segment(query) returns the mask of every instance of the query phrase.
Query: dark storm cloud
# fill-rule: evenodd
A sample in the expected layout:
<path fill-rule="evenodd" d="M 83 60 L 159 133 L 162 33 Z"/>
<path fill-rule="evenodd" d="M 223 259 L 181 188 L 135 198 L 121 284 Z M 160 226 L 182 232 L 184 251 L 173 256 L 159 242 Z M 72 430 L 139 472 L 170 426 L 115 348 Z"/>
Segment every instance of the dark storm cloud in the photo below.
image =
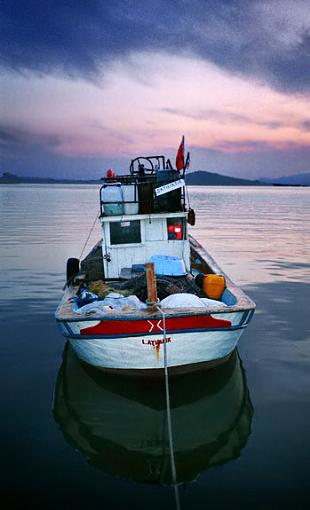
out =
<path fill-rule="evenodd" d="M 50 150 L 46 151 L 45 144 L 41 145 L 31 131 L 18 129 L 1 123 L 0 128 L 0 174 L 7 172 L 20 175 L 25 175 L 25 168 L 27 176 L 27 169 L 31 176 L 33 173 L 33 169 L 37 165 L 41 166 L 44 168 L 42 155 L 44 154 L 46 160 L 50 160 L 47 157 L 47 151 L 50 159 Z"/>
<path fill-rule="evenodd" d="M 27 130 L 23 131 L 10 126 L 0 124 L 0 154 L 14 155 L 14 151 L 27 146 L 32 139 L 32 135 Z"/>
<path fill-rule="evenodd" d="M 306 119 L 302 124 L 302 128 L 306 131 L 310 131 L 310 119 Z"/>
<path fill-rule="evenodd" d="M 3 144 L 14 144 L 19 143 L 20 139 L 17 133 L 15 132 L 11 132 L 11 130 L 7 130 L 6 128 L 0 128 L 0 143 Z"/>
<path fill-rule="evenodd" d="M 0 145 L 1 149 L 13 154 L 19 148 L 24 150 L 28 145 L 37 146 L 42 146 L 46 149 L 53 149 L 58 147 L 61 143 L 61 138 L 55 135 L 49 135 L 43 134 L 39 135 L 35 133 L 33 133 L 31 129 L 26 129 L 22 130 L 17 128 L 5 125 L 0 125 Z"/>
<path fill-rule="evenodd" d="M 217 150 L 227 153 L 233 152 L 238 153 L 242 152 L 247 153 L 259 152 L 260 153 L 266 151 L 270 152 L 270 148 L 273 144 L 265 142 L 248 140 L 240 141 L 230 141 L 224 140 L 217 143 Z"/>
<path fill-rule="evenodd" d="M 57 147 L 61 144 L 61 140 L 57 136 L 45 135 L 39 135 L 29 130 L 21 130 L 4 124 L 0 125 L 0 175 L 5 172 L 13 173 L 19 176 L 25 176 L 86 179 L 91 178 L 99 178 L 103 175 L 104 169 L 111 165 L 110 158 L 98 157 L 73 157 L 69 158 L 61 154 L 57 153 Z M 117 168 L 125 169 L 127 165 L 127 161 L 117 157 L 114 161 Z"/>
<path fill-rule="evenodd" d="M 56 134 L 46 133 L 43 132 L 39 133 L 34 131 L 30 128 L 20 129 L 0 123 L 0 156 L 3 155 L 14 158 L 18 157 L 29 150 L 34 152 L 36 151 L 50 153 L 56 153 L 61 150 L 63 144 L 71 140 L 70 133 L 60 136 Z M 120 133 L 112 128 L 107 127 L 103 125 L 95 119 L 87 119 L 84 125 L 91 130 L 98 130 L 104 135 L 105 139 L 118 143 L 125 144 L 128 148 L 133 144 L 133 140 L 131 136 L 126 134 Z"/>
<path fill-rule="evenodd" d="M 222 140 L 216 144 L 216 149 L 213 149 L 217 152 L 228 154 L 234 153 L 237 154 L 252 154 L 260 155 L 263 159 L 263 154 L 268 155 L 271 159 L 276 155 L 280 158 L 284 154 L 300 154 L 301 158 L 306 155 L 307 157 L 305 161 L 309 168 L 309 161 L 310 147 L 305 144 L 301 144 L 294 142 L 286 142 L 276 147 L 273 142 L 248 140 L 238 141 Z M 301 161 L 304 165 L 304 160 Z"/>
<path fill-rule="evenodd" d="M 194 170 L 201 169 L 228 175 L 242 177 L 251 178 L 277 176 L 290 175 L 300 173 L 309 172 L 309 161 L 310 149 L 307 145 L 301 146 L 292 145 L 278 150 L 258 142 L 248 142 L 247 148 L 252 150 L 243 150 L 247 143 L 242 144 L 228 142 L 224 142 L 225 148 L 231 150 L 226 152 L 221 149 L 207 149 L 204 147 L 194 147 L 191 169 Z"/>
<path fill-rule="evenodd" d="M 307 3 L 300 0 L 293 2 L 287 0 L 253 1 L 246 2 L 230 0 L 209 1 L 205 0 L 131 0 L 91 0 L 72 0 L 36 1 L 4 0 L 0 3 L 2 11 L 0 26 L 0 44 L 3 50 L 1 61 L 2 66 L 19 71 L 32 70 L 43 73 L 59 71 L 71 76 L 95 77 L 113 58 L 125 58 L 134 50 L 162 50 L 179 54 L 183 51 L 211 61 L 231 71 L 264 79 L 276 87 L 289 91 L 306 91 L 310 82 L 310 61 L 309 52 L 310 42 L 309 19 Z"/>

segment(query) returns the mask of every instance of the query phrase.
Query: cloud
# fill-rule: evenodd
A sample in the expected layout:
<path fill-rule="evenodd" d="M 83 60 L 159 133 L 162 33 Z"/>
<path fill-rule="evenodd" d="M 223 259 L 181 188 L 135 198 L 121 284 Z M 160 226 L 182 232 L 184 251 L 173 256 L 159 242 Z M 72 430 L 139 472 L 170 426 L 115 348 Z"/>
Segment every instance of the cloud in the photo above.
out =
<path fill-rule="evenodd" d="M 129 161 L 140 153 L 125 154 L 105 154 L 84 156 L 73 150 L 78 143 L 86 144 L 83 140 L 66 137 L 62 138 L 47 134 L 38 134 L 29 128 L 23 130 L 0 124 L 0 150 L 1 158 L 0 173 L 7 171 L 19 175 L 56 177 L 67 178 L 98 178 L 103 175 L 105 169 L 112 166 L 119 174 L 128 171 Z M 208 148 L 192 141 L 187 148 L 191 150 L 191 171 L 198 170 L 203 170 L 247 178 L 256 178 L 264 176 L 280 176 L 309 171 L 309 164 L 310 148 L 306 145 L 297 145 L 293 143 L 277 147 L 266 142 L 248 140 L 240 141 L 223 140 L 212 148 Z M 108 131 L 94 120 L 90 120 L 86 127 L 92 127 L 108 135 Z M 177 146 L 164 148 L 162 152 L 174 160 Z"/>
<path fill-rule="evenodd" d="M 98 157 L 94 156 L 92 157 L 77 155 L 68 155 L 63 153 L 63 146 L 70 147 L 70 138 L 64 139 L 55 135 L 44 133 L 40 134 L 35 132 L 29 128 L 19 129 L 5 125 L 0 125 L 0 174 L 4 172 L 8 172 L 23 176 L 30 176 L 64 178 L 72 178 L 83 179 L 94 178 L 99 179 L 103 174 L 105 169 L 112 165 L 121 173 L 128 169 L 129 162 L 127 158 L 117 156 L 113 158 L 104 156 Z M 75 139 L 72 143 L 77 143 Z"/>
<path fill-rule="evenodd" d="M 44 133 L 39 134 L 28 128 L 24 129 L 20 129 L 2 124 L 4 125 L 0 125 L 0 146 L 2 151 L 4 150 L 13 157 L 16 151 L 22 151 L 26 149 L 30 146 L 35 146 L 44 148 L 44 150 L 53 150 L 61 144 L 61 138 L 56 135 L 51 135 Z"/>
<path fill-rule="evenodd" d="M 5 127 L 1 127 L 0 130 L 0 144 L 15 144 L 20 142 L 20 138 L 18 134 L 17 134 L 14 129 L 13 132 L 11 130 L 7 130 Z"/>
<path fill-rule="evenodd" d="M 207 149 L 201 145 L 201 147 L 195 146 L 191 153 L 191 171 L 198 170 L 206 170 L 212 172 L 216 172 L 232 176 L 248 178 L 252 178 L 285 176 L 300 173 L 309 172 L 310 168 L 309 163 L 310 150 L 309 146 L 298 146 L 291 145 L 277 149 L 277 148 L 258 143 L 244 142 L 243 146 L 237 143 L 226 142 L 224 152 L 223 147 L 218 149 Z"/>
<path fill-rule="evenodd" d="M 310 12 L 307 0 L 269 0 L 264 1 L 220 0 L 216 2 L 204 0 L 147 0 L 115 0 L 111 2 L 96 0 L 89 2 L 85 0 L 56 0 L 52 2 L 8 0 L 3 0 L 1 4 L 2 14 L 0 18 L 0 45 L 3 50 L 0 62 L 1 67 L 20 72 L 35 71 L 39 73 L 61 73 L 71 77 L 94 79 L 103 72 L 110 63 L 116 60 L 128 59 L 132 54 L 142 51 L 165 51 L 176 54 L 194 55 L 231 71 L 267 81 L 275 87 L 290 92 L 307 92 L 310 84 Z"/>
<path fill-rule="evenodd" d="M 306 131 L 310 131 L 310 119 L 305 119 L 302 123 L 302 128 Z"/>
<path fill-rule="evenodd" d="M 232 154 L 250 153 L 254 153 L 263 155 L 263 153 L 268 154 L 272 153 L 277 154 L 291 152 L 296 152 L 300 151 L 301 153 L 306 152 L 309 156 L 310 152 L 310 149 L 308 145 L 291 142 L 282 141 L 275 142 L 248 140 L 245 139 L 241 141 L 222 140 L 214 145 L 215 149 L 220 152 Z"/>
<path fill-rule="evenodd" d="M 219 110 L 211 109 L 195 111 L 189 111 L 170 108 L 166 107 L 161 110 L 165 113 L 196 120 L 215 121 L 222 123 L 237 124 L 242 124 L 267 127 L 271 129 L 276 129 L 287 126 L 284 122 L 276 121 L 260 121 L 250 116 L 231 111 Z"/>

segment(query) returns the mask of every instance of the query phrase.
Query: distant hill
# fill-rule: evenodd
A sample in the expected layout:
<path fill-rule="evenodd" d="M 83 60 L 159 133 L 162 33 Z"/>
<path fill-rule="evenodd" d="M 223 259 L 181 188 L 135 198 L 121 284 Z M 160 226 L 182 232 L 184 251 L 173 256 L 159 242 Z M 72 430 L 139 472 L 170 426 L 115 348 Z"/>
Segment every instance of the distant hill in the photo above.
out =
<path fill-rule="evenodd" d="M 43 183 L 41 184 L 99 184 L 101 183 L 100 179 L 96 180 L 85 180 L 63 179 L 44 178 L 34 177 L 23 177 L 7 172 L 0 176 L 0 184 L 18 184 L 22 183 L 37 184 Z"/>
<path fill-rule="evenodd" d="M 274 178 L 262 178 L 258 180 L 253 180 L 237 178 L 215 173 L 204 171 L 196 171 L 186 174 L 185 180 L 188 185 L 205 185 L 209 186 L 232 185 L 239 186 L 243 185 L 250 186 L 273 185 L 310 186 L 310 173 L 296 174 L 284 177 Z M 24 177 L 7 172 L 5 172 L 0 178 L 0 184 L 20 184 L 25 183 L 34 184 L 38 183 L 47 184 L 99 184 L 103 182 L 99 179 L 88 180 L 76 179 L 56 179 L 52 178 Z"/>
<path fill-rule="evenodd" d="M 186 184 L 191 185 L 265 185 L 258 181 L 235 178 L 214 173 L 202 171 L 196 171 L 186 175 Z M 100 179 L 96 180 L 85 180 L 63 179 L 44 178 L 32 177 L 22 177 L 6 172 L 0 179 L 0 184 L 15 184 L 26 183 L 33 184 L 37 183 L 48 184 L 99 184 L 101 183 Z"/>
<path fill-rule="evenodd" d="M 266 184 L 256 180 L 250 180 L 238 178 L 231 177 L 215 173 L 204 171 L 196 171 L 186 175 L 186 183 L 189 185 L 209 185 L 234 185 L 238 186 L 243 185 L 263 185 Z"/>
<path fill-rule="evenodd" d="M 300 174 L 295 174 L 288 176 L 276 178 L 261 178 L 260 181 L 264 183 L 270 184 L 289 185 L 295 185 L 310 186 L 310 173 L 304 173 Z"/>

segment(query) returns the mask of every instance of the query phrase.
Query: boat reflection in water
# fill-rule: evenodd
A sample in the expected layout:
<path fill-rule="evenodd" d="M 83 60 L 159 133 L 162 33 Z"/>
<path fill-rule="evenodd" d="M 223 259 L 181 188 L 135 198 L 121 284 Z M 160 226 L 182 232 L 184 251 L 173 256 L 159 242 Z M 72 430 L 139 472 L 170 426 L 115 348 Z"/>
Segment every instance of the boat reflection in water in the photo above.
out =
<path fill-rule="evenodd" d="M 54 416 L 66 439 L 86 456 L 89 462 L 108 473 L 137 481 L 172 485 L 169 452 L 164 377 L 144 378 L 103 373 L 81 363 L 67 343 L 57 379 L 54 404 Z M 245 375 L 237 352 L 234 352 L 229 361 L 219 367 L 170 378 L 170 398 L 177 482 L 193 481 L 206 468 L 224 463 L 239 456 L 250 434 L 253 410 L 246 383 Z"/>

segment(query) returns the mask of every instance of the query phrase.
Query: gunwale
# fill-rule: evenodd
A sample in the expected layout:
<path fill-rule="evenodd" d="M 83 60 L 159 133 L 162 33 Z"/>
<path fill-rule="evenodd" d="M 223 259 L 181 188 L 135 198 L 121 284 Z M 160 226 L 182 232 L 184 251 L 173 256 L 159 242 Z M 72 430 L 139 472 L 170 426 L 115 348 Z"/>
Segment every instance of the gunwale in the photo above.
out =
<path fill-rule="evenodd" d="M 226 282 L 226 286 L 236 299 L 236 304 L 215 308 L 181 308 L 174 308 L 164 309 L 166 317 L 171 318 L 184 317 L 189 315 L 194 316 L 216 315 L 225 313 L 240 312 L 255 310 L 256 306 L 249 296 L 229 278 L 223 270 L 218 265 L 214 259 L 198 241 L 193 236 L 189 235 L 190 245 L 193 259 L 198 257 L 201 262 L 202 267 L 213 273 L 224 275 Z M 157 319 L 161 318 L 160 312 L 155 308 L 151 308 L 128 311 L 120 313 L 119 311 L 112 311 L 108 314 L 101 314 L 95 313 L 78 315 L 73 311 L 70 299 L 75 296 L 79 288 L 77 285 L 71 285 L 66 287 L 63 297 L 55 313 L 55 317 L 58 322 L 64 322 L 68 321 L 72 322 L 91 321 L 104 321 L 117 320 L 121 321 L 143 319 Z"/>

